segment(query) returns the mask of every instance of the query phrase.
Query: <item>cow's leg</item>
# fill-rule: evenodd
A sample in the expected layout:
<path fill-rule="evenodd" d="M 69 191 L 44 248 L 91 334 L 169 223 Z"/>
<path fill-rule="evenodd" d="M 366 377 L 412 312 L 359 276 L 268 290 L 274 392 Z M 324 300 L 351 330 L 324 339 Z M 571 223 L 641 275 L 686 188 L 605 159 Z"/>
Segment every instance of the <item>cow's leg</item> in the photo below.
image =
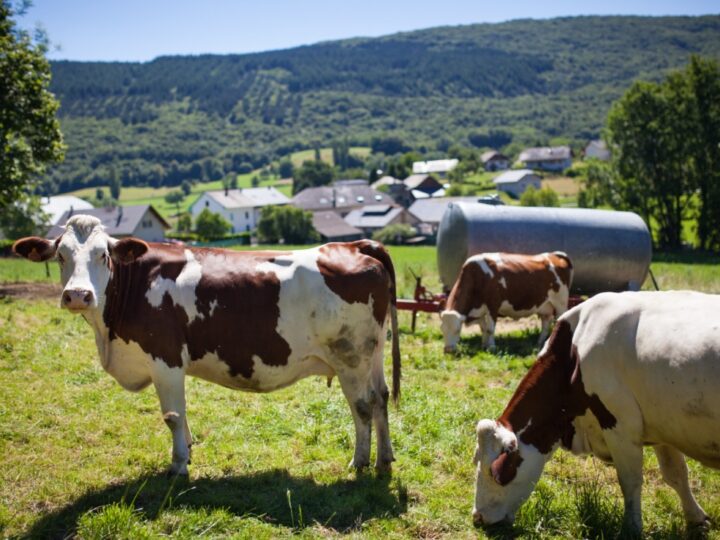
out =
<path fill-rule="evenodd" d="M 541 332 L 538 341 L 538 347 L 542 347 L 549 334 L 549 330 L 552 322 L 553 316 L 549 315 L 542 314 L 544 315 L 539 315 L 541 320 Z"/>
<path fill-rule="evenodd" d="M 710 518 L 699 505 L 695 499 L 690 489 L 688 478 L 688 470 L 683 454 L 674 448 L 666 445 L 655 445 L 654 449 L 657 456 L 662 476 L 666 483 L 676 491 L 680 498 L 686 520 L 692 525 L 703 524 Z"/>
<path fill-rule="evenodd" d="M 642 470 L 643 458 L 642 445 L 635 443 L 623 433 L 614 433 L 616 429 L 605 431 L 605 439 L 613 461 L 624 498 L 624 526 L 632 535 L 639 535 L 642 530 L 641 493 L 643 478 Z"/>
<path fill-rule="evenodd" d="M 494 351 L 496 347 L 494 336 L 496 322 L 494 317 L 490 314 L 486 314 L 483 318 L 482 326 L 483 332 L 483 346 L 490 351 Z"/>
<path fill-rule="evenodd" d="M 378 397 L 372 387 L 370 370 L 355 369 L 338 371 L 338 377 L 341 387 L 351 409 L 355 426 L 356 440 L 354 456 L 350 466 L 359 470 L 368 466 L 370 462 L 371 426 L 374 415 L 375 404 Z"/>
<path fill-rule="evenodd" d="M 189 425 L 187 419 L 187 414 L 185 414 L 184 429 L 188 450 L 188 464 L 192 463 L 191 462 L 192 456 L 192 450 L 193 440 Z"/>
<path fill-rule="evenodd" d="M 390 471 L 394 456 L 391 443 L 389 430 L 388 409 L 389 392 L 385 380 L 383 368 L 384 352 L 384 348 L 382 343 L 380 343 L 373 359 L 373 371 L 372 375 L 373 387 L 376 397 L 375 404 L 373 410 L 373 417 L 377 441 L 376 443 L 377 451 L 375 466 L 378 471 Z"/>
<path fill-rule="evenodd" d="M 186 407 L 184 382 L 185 374 L 183 368 L 169 368 L 161 361 L 155 361 L 153 367 L 153 382 L 159 398 L 164 421 L 172 433 L 173 444 L 172 451 L 172 463 L 169 472 L 173 474 L 188 475 L 187 467 L 190 456 L 189 446 L 190 442 L 186 416 Z"/>

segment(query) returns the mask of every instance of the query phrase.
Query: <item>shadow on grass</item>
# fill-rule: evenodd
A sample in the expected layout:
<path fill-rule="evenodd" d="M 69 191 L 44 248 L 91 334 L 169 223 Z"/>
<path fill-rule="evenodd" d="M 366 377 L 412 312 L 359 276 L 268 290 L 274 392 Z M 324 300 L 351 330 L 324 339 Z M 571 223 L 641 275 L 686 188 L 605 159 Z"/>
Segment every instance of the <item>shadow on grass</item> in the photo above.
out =
<path fill-rule="evenodd" d="M 499 356 L 507 355 L 521 357 L 536 356 L 539 350 L 537 344 L 539 336 L 539 330 L 524 330 L 526 331 L 514 332 L 495 336 L 496 348 L 493 354 Z M 483 344 L 482 333 L 462 336 L 460 343 L 460 349 L 461 353 L 473 356 L 478 353 L 485 351 Z"/>
<path fill-rule="evenodd" d="M 167 507 L 190 509 L 223 510 L 237 516 L 255 516 L 269 523 L 299 529 L 319 523 L 325 527 L 341 532 L 357 528 L 365 521 L 382 516 L 399 516 L 407 510 L 407 493 L 402 485 L 394 493 L 391 487 L 391 478 L 362 473 L 355 479 L 342 479 L 330 484 L 321 484 L 308 477 L 293 477 L 284 469 L 275 469 L 247 475 L 192 480 L 182 477 L 169 477 L 164 473 L 151 474 L 89 492 L 64 507 L 41 518 L 22 536 L 33 538 L 65 538 L 73 536 L 81 516 L 94 509 L 118 502 L 132 504 L 141 511 L 144 519 L 155 520 Z"/>

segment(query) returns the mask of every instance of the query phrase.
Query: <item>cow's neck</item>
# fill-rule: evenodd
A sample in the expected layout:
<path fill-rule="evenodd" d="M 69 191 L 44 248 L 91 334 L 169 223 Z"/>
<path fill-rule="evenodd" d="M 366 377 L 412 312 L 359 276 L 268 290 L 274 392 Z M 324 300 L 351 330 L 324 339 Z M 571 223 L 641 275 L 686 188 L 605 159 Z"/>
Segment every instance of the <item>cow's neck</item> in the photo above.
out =
<path fill-rule="evenodd" d="M 572 345 L 572 333 L 568 323 L 560 321 L 548 344 L 521 382 L 498 422 L 514 432 L 523 443 L 534 445 L 542 454 L 548 454 L 560 441 L 569 449 L 574 431 L 572 423 L 578 412 L 574 402 L 571 380 L 575 367 L 570 353 Z"/>
<path fill-rule="evenodd" d="M 609 429 L 615 426 L 616 420 L 600 400 L 596 394 L 588 395 L 584 388 L 578 355 L 572 341 L 572 330 L 568 321 L 560 320 L 542 353 L 521 382 L 498 422 L 515 432 L 522 442 L 533 445 L 543 454 L 547 454 L 560 443 L 567 449 L 571 449 L 575 429 L 574 420 L 590 410 L 598 421 L 602 429 Z"/>

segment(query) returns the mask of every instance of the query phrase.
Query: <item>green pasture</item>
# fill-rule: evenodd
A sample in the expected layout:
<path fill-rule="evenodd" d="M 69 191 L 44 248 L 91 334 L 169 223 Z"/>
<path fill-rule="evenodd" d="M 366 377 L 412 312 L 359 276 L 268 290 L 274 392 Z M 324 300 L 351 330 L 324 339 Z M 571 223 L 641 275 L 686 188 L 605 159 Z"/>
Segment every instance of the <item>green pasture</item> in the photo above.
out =
<path fill-rule="evenodd" d="M 135 395 L 122 389 L 99 365 L 92 332 L 82 319 L 57 308 L 57 298 L 29 299 L 8 296 L 0 299 L 0 448 L 0 536 L 43 538 L 280 538 L 285 537 L 416 538 L 613 538 L 619 535 L 623 504 L 613 469 L 592 458 L 581 458 L 557 451 L 532 497 L 521 511 L 514 527 L 476 529 L 472 526 L 474 425 L 480 417 L 497 417 L 535 357 L 537 330 L 500 334 L 496 354 L 483 352 L 474 330 L 465 334 L 457 357 L 444 355 L 436 316 L 420 315 L 417 333 L 409 333 L 409 314 L 401 313 L 402 393 L 399 408 L 390 409 L 391 434 L 397 459 L 392 477 L 377 476 L 373 471 L 357 474 L 346 467 L 352 456 L 354 433 L 350 413 L 336 380 L 329 389 L 324 379 L 310 378 L 284 390 L 265 395 L 236 392 L 195 379 L 187 380 L 188 417 L 196 440 L 189 478 L 167 478 L 164 471 L 170 460 L 170 435 L 160 416 L 158 400 L 151 388 Z M 654 455 L 647 451 L 643 497 L 645 535 L 649 538 L 684 538 L 685 529 L 677 495 L 662 482 Z M 653 267 L 661 285 L 720 292 L 720 266 L 716 257 L 659 256 Z M 433 247 L 391 247 L 402 297 L 412 294 L 413 279 L 410 269 L 422 274 L 430 290 L 438 290 Z M 690 461 L 691 481 L 697 498 L 716 524 L 708 537 L 720 539 L 720 474 Z M 0 283 L 45 280 L 44 264 L 0 258 Z"/>

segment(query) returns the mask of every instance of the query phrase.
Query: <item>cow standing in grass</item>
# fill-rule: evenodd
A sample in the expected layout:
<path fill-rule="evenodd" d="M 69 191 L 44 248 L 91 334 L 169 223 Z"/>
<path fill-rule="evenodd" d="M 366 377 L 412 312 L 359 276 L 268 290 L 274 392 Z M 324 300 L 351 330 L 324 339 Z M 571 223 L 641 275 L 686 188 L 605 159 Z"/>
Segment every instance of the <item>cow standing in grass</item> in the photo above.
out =
<path fill-rule="evenodd" d="M 445 343 L 445 352 L 454 352 L 459 341 L 462 325 L 477 322 L 483 333 L 483 346 L 491 349 L 495 347 L 494 334 L 496 321 L 499 316 L 519 318 L 537 314 L 542 323 L 539 345 L 547 338 L 552 320 L 566 311 L 573 270 L 572 264 L 567 255 L 561 252 L 532 255 L 501 253 L 485 253 L 472 256 L 465 262 L 449 296 L 445 309 L 441 314 L 441 326 Z"/>
<path fill-rule="evenodd" d="M 83 316 L 93 329 L 102 366 L 127 390 L 138 391 L 153 383 L 159 397 L 163 417 L 173 436 L 171 473 L 187 474 L 192 439 L 186 416 L 184 379 L 187 374 L 243 391 L 266 392 L 282 388 L 310 375 L 337 377 L 350 406 L 356 429 L 356 445 L 352 465 L 358 469 L 369 465 L 371 425 L 374 421 L 377 439 L 376 468 L 388 470 L 394 458 L 389 433 L 387 410 L 389 394 L 383 370 L 387 315 L 392 324 L 393 398 L 399 397 L 400 362 L 395 301 L 395 278 L 391 259 L 381 244 L 370 241 L 328 244 L 311 250 L 276 252 L 240 252 L 227 250 L 188 248 L 165 244 L 149 244 L 134 238 L 117 240 L 108 236 L 97 218 L 78 214 L 67 221 L 65 233 L 53 241 L 35 237 L 20 239 L 13 246 L 14 252 L 34 261 L 59 260 L 63 287 L 61 307 Z"/>
<path fill-rule="evenodd" d="M 684 454 L 710 467 L 720 469 L 720 296 L 683 291 L 668 292 L 603 293 L 568 311 L 557 323 L 554 331 L 539 357 L 520 384 L 499 419 L 478 422 L 475 458 L 477 465 L 476 495 L 473 517 L 478 524 L 512 520 L 519 506 L 528 498 L 553 452 L 561 446 L 575 453 L 590 453 L 615 466 L 624 498 L 626 530 L 640 532 L 643 446 L 652 445 L 664 480 L 678 493 L 688 524 L 702 524 L 709 518 L 691 494 Z"/>

